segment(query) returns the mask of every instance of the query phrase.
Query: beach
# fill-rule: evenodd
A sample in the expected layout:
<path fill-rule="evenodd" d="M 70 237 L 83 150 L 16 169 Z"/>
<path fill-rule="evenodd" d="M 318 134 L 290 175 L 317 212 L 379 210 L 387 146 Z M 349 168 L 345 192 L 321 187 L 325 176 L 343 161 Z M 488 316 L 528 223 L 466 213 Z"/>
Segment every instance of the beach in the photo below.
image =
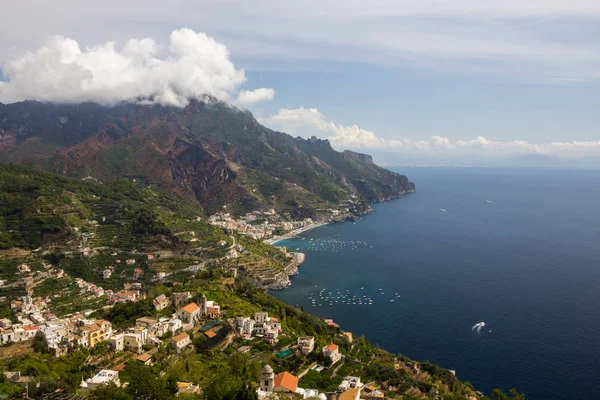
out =
<path fill-rule="evenodd" d="M 265 243 L 272 245 L 280 241 L 292 238 L 298 235 L 303 232 L 322 226 L 329 224 L 331 222 L 320 222 L 318 223 L 314 223 L 307 226 L 290 231 L 283 235 L 275 236 L 271 238 L 264 240 L 264 244 Z"/>

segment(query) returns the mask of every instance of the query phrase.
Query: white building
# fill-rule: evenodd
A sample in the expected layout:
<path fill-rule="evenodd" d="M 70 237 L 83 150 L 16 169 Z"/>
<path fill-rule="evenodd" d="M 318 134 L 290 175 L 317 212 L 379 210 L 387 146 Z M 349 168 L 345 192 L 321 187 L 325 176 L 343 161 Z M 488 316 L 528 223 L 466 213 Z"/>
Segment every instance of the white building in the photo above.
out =
<path fill-rule="evenodd" d="M 329 344 L 322 349 L 324 355 L 330 358 L 332 362 L 332 364 L 334 364 L 339 361 L 342 357 L 343 356 L 339 353 L 339 349 L 337 345 L 333 344 Z"/>
<path fill-rule="evenodd" d="M 302 337 L 298 338 L 297 343 L 298 349 L 305 355 L 307 355 L 313 351 L 314 349 L 315 344 L 315 340 L 313 336 L 310 336 L 306 337 Z"/>
<path fill-rule="evenodd" d="M 120 335 L 115 335 L 111 337 L 110 336 L 109 342 L 112 349 L 116 351 L 123 351 L 124 349 L 124 335 L 122 334 L 118 334 Z"/>
<path fill-rule="evenodd" d="M 114 370 L 102 370 L 93 377 L 88 379 L 80 384 L 83 390 L 91 390 L 103 385 L 113 382 L 116 386 L 120 386 L 119 372 Z"/>

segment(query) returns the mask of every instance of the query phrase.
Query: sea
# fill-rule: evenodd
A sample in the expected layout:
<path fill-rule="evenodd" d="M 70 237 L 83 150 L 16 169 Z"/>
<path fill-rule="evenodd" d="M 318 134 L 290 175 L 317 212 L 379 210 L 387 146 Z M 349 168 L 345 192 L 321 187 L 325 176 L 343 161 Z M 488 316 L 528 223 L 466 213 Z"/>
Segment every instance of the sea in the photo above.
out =
<path fill-rule="evenodd" d="M 288 288 L 272 294 L 319 317 L 331 318 L 345 330 L 365 337 L 382 348 L 421 361 L 426 360 L 455 371 L 458 378 L 472 383 L 476 389 L 488 394 L 495 388 L 506 390 L 513 388 L 526 394 L 527 400 L 547 400 L 600 399 L 600 171 L 574 170 L 446 168 L 400 168 L 416 185 L 418 192 L 390 202 L 373 205 L 374 212 L 357 221 L 326 225 L 306 232 L 295 238 L 276 243 L 306 254 L 306 260 Z"/>

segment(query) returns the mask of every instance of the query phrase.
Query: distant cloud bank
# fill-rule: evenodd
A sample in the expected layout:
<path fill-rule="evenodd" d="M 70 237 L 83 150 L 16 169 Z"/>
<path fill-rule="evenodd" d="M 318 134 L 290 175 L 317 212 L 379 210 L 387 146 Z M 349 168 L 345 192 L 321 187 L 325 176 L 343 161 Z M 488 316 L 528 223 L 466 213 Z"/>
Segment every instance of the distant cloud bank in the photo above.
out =
<path fill-rule="evenodd" d="M 356 125 L 344 126 L 327 119 L 322 113 L 315 108 L 306 108 L 302 107 L 295 109 L 280 109 L 276 115 L 259 119 L 261 123 L 273 129 L 304 137 L 315 136 L 328 139 L 335 148 L 342 149 L 349 148 L 383 150 L 390 152 L 417 153 L 432 155 L 448 155 L 473 154 L 503 157 L 524 154 L 543 154 L 561 157 L 574 158 L 589 156 L 600 156 L 600 141 L 583 141 L 532 143 L 524 140 L 510 141 L 495 141 L 479 136 L 471 140 L 464 140 L 454 141 L 446 137 L 434 136 L 426 140 L 414 140 L 398 138 L 394 139 L 387 139 L 376 136 L 374 132 L 362 128 Z"/>
<path fill-rule="evenodd" d="M 246 108 L 257 102 L 273 99 L 274 89 L 262 88 L 252 91 L 238 91 L 247 80 L 243 69 L 237 69 L 230 60 L 227 47 L 206 34 L 188 29 L 177 29 L 170 34 L 168 50 L 164 51 L 156 41 L 150 38 L 128 40 L 120 49 L 114 41 L 82 49 L 76 40 L 56 35 L 46 44 L 34 51 L 8 61 L 2 68 L 7 81 L 0 83 L 0 101 L 10 102 L 28 99 L 61 102 L 73 102 L 92 101 L 108 105 L 112 105 L 121 101 L 135 101 L 182 107 L 186 105 L 189 98 L 202 98 L 205 94 Z"/>

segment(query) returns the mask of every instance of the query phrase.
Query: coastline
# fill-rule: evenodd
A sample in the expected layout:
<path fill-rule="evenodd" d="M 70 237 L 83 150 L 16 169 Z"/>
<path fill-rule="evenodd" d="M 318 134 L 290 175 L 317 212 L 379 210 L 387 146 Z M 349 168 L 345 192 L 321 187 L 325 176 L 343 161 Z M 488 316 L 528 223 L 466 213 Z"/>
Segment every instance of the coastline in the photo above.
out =
<path fill-rule="evenodd" d="M 330 224 L 332 222 L 319 222 L 321 223 L 316 223 L 300 228 L 293 230 L 283 235 L 273 237 L 269 239 L 264 240 L 263 242 L 270 245 L 273 245 L 278 242 L 281 241 L 292 238 L 304 232 L 326 225 Z"/>

